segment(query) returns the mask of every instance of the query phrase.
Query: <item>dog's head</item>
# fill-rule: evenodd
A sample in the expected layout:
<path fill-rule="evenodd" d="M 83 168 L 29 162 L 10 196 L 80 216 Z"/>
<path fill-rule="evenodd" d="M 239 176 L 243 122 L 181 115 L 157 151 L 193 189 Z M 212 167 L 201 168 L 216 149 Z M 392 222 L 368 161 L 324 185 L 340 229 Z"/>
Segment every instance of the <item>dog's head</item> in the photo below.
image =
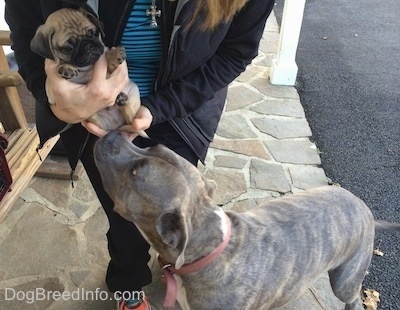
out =
<path fill-rule="evenodd" d="M 64 8 L 54 12 L 48 16 L 45 23 L 38 28 L 34 37 L 31 42 L 31 50 L 43 57 L 51 59 L 59 63 L 65 63 L 80 67 L 94 64 L 104 52 L 104 45 L 101 39 L 104 35 L 101 23 L 95 16 L 83 9 L 76 9 Z"/>
<path fill-rule="evenodd" d="M 102 177 L 103 183 L 106 190 L 115 203 L 114 210 L 126 219 L 136 224 L 143 235 L 167 261 L 174 262 L 178 269 L 185 261 L 185 251 L 193 230 L 208 221 L 204 218 L 209 214 L 213 213 L 216 207 L 210 200 L 216 183 L 205 179 L 201 173 L 189 162 L 164 146 L 160 145 L 143 149 L 139 148 L 116 131 L 114 131 L 98 141 L 95 147 L 95 160 Z M 204 231 L 204 225 L 200 228 Z M 198 221 L 203 221 L 200 225 Z"/>

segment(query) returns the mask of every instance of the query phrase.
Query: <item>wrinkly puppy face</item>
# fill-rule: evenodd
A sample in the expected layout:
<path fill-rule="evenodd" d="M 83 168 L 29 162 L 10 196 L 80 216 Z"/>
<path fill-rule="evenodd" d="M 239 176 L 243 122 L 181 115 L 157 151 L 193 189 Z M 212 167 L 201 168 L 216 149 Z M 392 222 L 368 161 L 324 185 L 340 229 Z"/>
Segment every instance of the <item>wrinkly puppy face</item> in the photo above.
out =
<path fill-rule="evenodd" d="M 102 32 L 102 28 L 100 23 L 95 16 L 81 9 L 79 10 L 67 8 L 63 8 L 54 12 L 49 16 L 44 24 L 40 26 L 31 42 L 31 49 L 42 57 L 52 59 L 58 63 L 64 63 L 71 64 L 78 67 L 82 67 L 94 64 L 104 52 L 104 46 L 101 40 Z"/>

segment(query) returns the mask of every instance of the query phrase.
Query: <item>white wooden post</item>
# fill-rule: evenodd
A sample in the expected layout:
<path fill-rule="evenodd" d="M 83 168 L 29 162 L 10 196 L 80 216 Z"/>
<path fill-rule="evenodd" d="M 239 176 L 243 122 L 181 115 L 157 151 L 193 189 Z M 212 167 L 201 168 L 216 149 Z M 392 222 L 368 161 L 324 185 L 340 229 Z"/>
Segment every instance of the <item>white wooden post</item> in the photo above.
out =
<path fill-rule="evenodd" d="M 271 84 L 293 86 L 295 85 L 298 69 L 295 60 L 301 28 L 305 4 L 305 0 L 285 0 L 284 5 L 281 26 L 277 57 L 272 62 L 270 74 L 270 80 Z"/>
<path fill-rule="evenodd" d="M 0 3 L 0 30 L 9 30 L 8 24 L 6 23 L 4 18 L 5 8 L 5 3 L 6 2 L 2 1 Z M 4 50 L 5 54 L 12 52 L 11 47 L 7 46 L 2 46 L 3 50 Z"/>

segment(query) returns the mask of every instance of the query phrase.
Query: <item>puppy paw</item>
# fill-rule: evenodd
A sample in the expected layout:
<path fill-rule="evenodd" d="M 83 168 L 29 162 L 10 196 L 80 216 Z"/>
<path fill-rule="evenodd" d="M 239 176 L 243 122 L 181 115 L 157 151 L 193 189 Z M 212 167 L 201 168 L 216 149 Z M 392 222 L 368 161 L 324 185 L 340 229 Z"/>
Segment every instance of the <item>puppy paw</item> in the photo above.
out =
<path fill-rule="evenodd" d="M 126 60 L 126 51 L 124 47 L 122 46 L 118 46 L 118 47 L 108 50 L 106 53 L 107 64 L 108 72 L 111 73 L 122 63 Z"/>
<path fill-rule="evenodd" d="M 66 79 L 71 79 L 77 77 L 79 73 L 79 70 L 75 67 L 71 65 L 67 64 L 63 64 L 58 66 L 58 70 L 57 71 L 60 76 Z"/>
<path fill-rule="evenodd" d="M 126 60 L 126 51 L 124 47 L 123 46 L 119 46 L 117 47 L 116 47 L 115 51 L 115 55 L 116 59 L 118 62 L 120 64 Z"/>
<path fill-rule="evenodd" d="M 116 104 L 121 107 L 121 106 L 125 106 L 126 105 L 128 101 L 128 97 L 126 93 L 121 92 L 117 97 L 115 101 Z"/>

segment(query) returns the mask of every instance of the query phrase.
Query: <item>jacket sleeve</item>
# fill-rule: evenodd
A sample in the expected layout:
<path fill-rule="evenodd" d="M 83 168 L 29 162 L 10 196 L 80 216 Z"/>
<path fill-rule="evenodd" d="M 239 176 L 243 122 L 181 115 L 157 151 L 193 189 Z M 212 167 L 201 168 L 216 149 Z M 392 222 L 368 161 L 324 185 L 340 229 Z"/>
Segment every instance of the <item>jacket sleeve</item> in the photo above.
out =
<path fill-rule="evenodd" d="M 154 94 L 142 99 L 142 104 L 150 110 L 153 116 L 153 124 L 157 124 L 176 117 L 186 117 L 199 108 L 203 103 L 212 98 L 216 92 L 229 85 L 236 77 L 240 75 L 258 54 L 259 42 L 263 34 L 266 21 L 274 5 L 274 1 L 270 0 L 249 0 L 245 6 L 233 19 L 229 24 L 223 24 L 217 31 L 224 33 L 214 53 L 190 72 L 185 73 L 185 75 L 172 80 L 157 90 Z M 192 43 L 197 39 L 190 37 L 185 45 L 196 44 L 202 49 L 201 45 L 207 45 L 207 42 L 199 42 L 198 38 L 196 43 Z M 196 51 L 193 49 L 193 55 L 187 57 L 197 58 Z M 172 60 L 179 62 L 179 57 Z"/>
<path fill-rule="evenodd" d="M 44 59 L 32 51 L 31 52 L 30 43 L 39 25 L 43 24 L 46 16 L 60 5 L 58 1 L 36 1 L 14 0 L 6 0 L 5 13 L 5 19 L 9 26 L 11 31 L 12 48 L 14 52 L 18 67 L 19 72 L 25 81 L 29 90 L 30 90 L 37 102 L 36 118 L 46 122 L 46 124 L 37 124 L 39 132 L 41 127 L 45 127 L 48 136 L 43 138 L 45 140 L 57 134 L 67 124 L 61 121 L 51 112 L 44 86 L 46 77 L 44 69 Z"/>

